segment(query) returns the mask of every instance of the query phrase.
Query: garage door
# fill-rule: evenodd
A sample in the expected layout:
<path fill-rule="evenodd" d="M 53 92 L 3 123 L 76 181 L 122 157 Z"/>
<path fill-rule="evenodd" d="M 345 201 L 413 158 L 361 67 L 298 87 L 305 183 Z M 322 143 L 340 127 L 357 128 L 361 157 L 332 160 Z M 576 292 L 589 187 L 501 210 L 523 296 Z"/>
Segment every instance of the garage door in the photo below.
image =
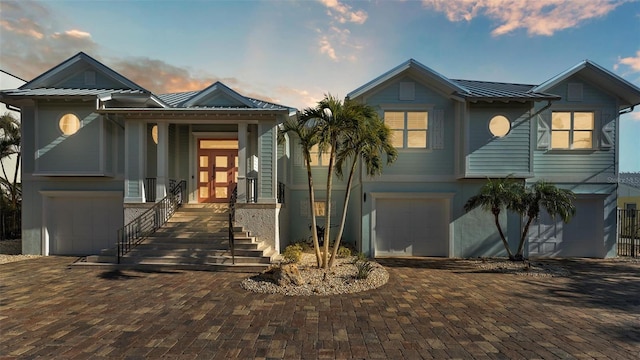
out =
<path fill-rule="evenodd" d="M 544 257 L 604 257 L 604 207 L 602 198 L 591 198 L 589 199 L 577 199 L 573 202 L 576 207 L 576 214 L 569 223 L 565 224 L 561 221 L 554 221 L 546 212 L 542 213 L 538 220 L 533 223 L 529 233 L 529 256 Z"/>
<path fill-rule="evenodd" d="M 375 201 L 374 252 L 375 256 L 448 256 L 449 250 L 449 199 L 404 199 L 382 198 Z"/>
<path fill-rule="evenodd" d="M 45 197 L 44 202 L 45 227 L 49 248 L 49 254 L 56 255 L 79 255 L 98 254 L 101 249 L 114 247 L 116 243 L 117 231 L 123 224 L 123 201 L 122 196 L 103 196 L 70 194 L 65 196 Z"/>

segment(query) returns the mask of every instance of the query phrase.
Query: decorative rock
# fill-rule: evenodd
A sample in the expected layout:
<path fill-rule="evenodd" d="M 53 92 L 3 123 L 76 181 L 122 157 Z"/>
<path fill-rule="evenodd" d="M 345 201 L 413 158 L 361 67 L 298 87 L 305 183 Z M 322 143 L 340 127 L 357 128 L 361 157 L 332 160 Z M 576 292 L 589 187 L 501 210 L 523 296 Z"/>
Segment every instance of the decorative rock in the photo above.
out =
<path fill-rule="evenodd" d="M 298 268 L 296 264 L 283 264 L 281 265 L 272 267 L 263 272 L 262 277 L 272 281 L 279 286 L 298 285 L 304 284 L 302 277 Z"/>

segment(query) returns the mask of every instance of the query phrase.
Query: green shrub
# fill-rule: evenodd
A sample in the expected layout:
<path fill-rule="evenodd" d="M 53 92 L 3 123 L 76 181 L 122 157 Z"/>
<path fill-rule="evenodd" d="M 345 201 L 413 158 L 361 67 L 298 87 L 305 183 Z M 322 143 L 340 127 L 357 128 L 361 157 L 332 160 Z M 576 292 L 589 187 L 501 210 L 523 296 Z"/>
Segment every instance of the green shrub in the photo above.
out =
<path fill-rule="evenodd" d="M 367 279 L 371 272 L 373 271 L 374 267 L 371 262 L 364 260 L 357 260 L 354 265 L 356 266 L 357 271 L 356 275 L 356 279 Z"/>
<path fill-rule="evenodd" d="M 358 262 L 363 261 L 367 261 L 367 257 L 363 254 L 365 253 L 357 252 L 352 262 L 355 264 Z"/>
<path fill-rule="evenodd" d="M 292 263 L 297 263 L 301 260 L 303 250 L 301 245 L 297 243 L 293 243 L 295 244 L 288 245 L 285 249 L 283 256 L 286 261 Z"/>
<path fill-rule="evenodd" d="M 301 249 L 302 252 L 309 252 L 307 251 L 311 250 L 311 246 L 304 240 L 300 240 L 296 242 L 293 244 L 299 245 Z"/>
<path fill-rule="evenodd" d="M 340 258 L 350 257 L 352 254 L 351 250 L 349 248 L 342 246 L 340 246 L 337 252 L 337 256 Z"/>

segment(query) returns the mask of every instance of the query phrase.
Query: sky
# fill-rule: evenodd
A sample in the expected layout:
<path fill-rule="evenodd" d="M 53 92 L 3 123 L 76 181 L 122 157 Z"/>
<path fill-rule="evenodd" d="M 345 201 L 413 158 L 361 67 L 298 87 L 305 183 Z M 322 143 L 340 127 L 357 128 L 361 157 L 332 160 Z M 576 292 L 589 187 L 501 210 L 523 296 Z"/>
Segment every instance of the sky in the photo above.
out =
<path fill-rule="evenodd" d="M 218 80 L 244 95 L 302 109 L 313 105 L 329 93 L 340 98 L 383 73 L 412 58 L 449 78 L 531 84 L 540 84 L 585 59 L 591 60 L 640 87 L 640 0 L 387 0 L 350 1 L 338 0 L 238 0 L 167 0 L 67 1 L 0 0 L 0 69 L 28 81 L 80 51 L 85 52 L 121 74 L 156 94 L 203 89 Z M 640 172 L 640 105 L 635 112 L 621 116 L 620 171 Z"/>

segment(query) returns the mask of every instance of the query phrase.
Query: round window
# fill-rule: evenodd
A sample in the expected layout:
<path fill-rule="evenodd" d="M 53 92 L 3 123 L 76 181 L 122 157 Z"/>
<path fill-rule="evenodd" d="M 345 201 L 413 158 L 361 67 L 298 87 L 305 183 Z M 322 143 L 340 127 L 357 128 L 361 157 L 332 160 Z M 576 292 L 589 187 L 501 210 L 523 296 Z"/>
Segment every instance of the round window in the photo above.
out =
<path fill-rule="evenodd" d="M 499 115 L 492 118 L 489 123 L 489 129 L 492 135 L 496 137 L 503 137 L 509 133 L 511 126 L 510 122 L 505 116 Z"/>
<path fill-rule="evenodd" d="M 70 113 L 62 116 L 59 121 L 59 127 L 61 131 L 64 135 L 73 135 L 79 130 L 80 126 L 80 122 L 79 118 L 75 115 Z"/>
<path fill-rule="evenodd" d="M 158 126 L 156 125 L 155 124 L 152 128 L 151 133 L 153 142 L 157 145 L 158 143 Z"/>

